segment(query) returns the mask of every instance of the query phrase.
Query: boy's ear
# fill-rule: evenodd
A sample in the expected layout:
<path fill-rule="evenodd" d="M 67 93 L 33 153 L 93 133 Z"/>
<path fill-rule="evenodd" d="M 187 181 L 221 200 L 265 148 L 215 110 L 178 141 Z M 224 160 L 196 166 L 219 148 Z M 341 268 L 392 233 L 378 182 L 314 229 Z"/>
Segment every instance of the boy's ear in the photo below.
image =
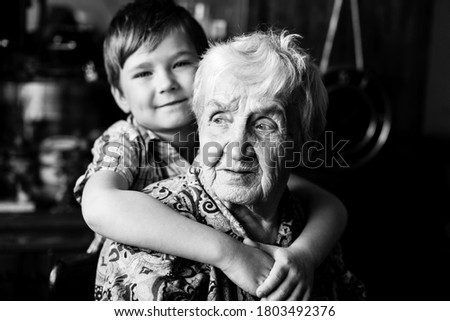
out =
<path fill-rule="evenodd" d="M 117 104 L 124 113 L 129 113 L 130 111 L 130 110 L 127 99 L 125 98 L 119 89 L 113 86 L 111 86 L 110 89 L 115 101 L 116 101 Z"/>

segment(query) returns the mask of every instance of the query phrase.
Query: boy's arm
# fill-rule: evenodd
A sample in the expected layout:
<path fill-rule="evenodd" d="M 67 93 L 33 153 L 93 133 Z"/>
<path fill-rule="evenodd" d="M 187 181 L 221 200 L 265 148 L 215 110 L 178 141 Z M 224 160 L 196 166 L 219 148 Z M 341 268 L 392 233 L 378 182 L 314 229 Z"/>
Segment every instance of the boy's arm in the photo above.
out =
<path fill-rule="evenodd" d="M 251 242 L 247 240 L 247 244 L 255 246 L 269 253 L 275 260 L 274 266 L 269 276 L 261 287 L 257 291 L 258 296 L 269 300 L 308 299 L 312 289 L 314 271 L 322 262 L 334 247 L 344 231 L 347 221 L 347 211 L 341 201 L 335 196 L 316 185 L 298 176 L 291 175 L 288 185 L 290 190 L 302 203 L 307 214 L 307 224 L 297 239 L 287 248 L 283 248 Z"/>
<path fill-rule="evenodd" d="M 236 284 L 250 293 L 255 294 L 256 289 L 266 278 L 273 264 L 273 259 L 261 250 L 247 246 L 223 233 L 203 224 L 198 223 L 179 214 L 159 201 L 144 193 L 136 191 L 128 190 L 128 185 L 125 179 L 115 172 L 104 170 L 94 173 L 88 180 L 83 191 L 82 210 L 85 221 L 92 230 L 106 237 L 118 242 L 161 252 L 213 265 L 219 268 Z"/>
<path fill-rule="evenodd" d="M 300 235 L 289 248 L 301 250 L 305 248 L 312 249 L 312 260 L 315 268 L 317 268 L 331 251 L 342 235 L 345 229 L 347 222 L 347 211 L 344 205 L 337 197 L 318 186 L 296 175 L 291 175 L 288 185 L 292 194 L 298 198 L 304 206 L 307 216 L 307 222 L 305 227 Z"/>

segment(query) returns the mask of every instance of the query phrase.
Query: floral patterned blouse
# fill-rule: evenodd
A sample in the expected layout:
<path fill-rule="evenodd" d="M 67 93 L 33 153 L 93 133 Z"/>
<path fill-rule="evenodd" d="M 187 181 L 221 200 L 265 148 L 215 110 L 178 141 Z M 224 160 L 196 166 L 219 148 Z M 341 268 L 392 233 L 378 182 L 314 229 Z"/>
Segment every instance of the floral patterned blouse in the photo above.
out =
<path fill-rule="evenodd" d="M 154 251 L 121 244 L 107 239 L 103 246 L 97 268 L 95 300 L 253 300 L 257 299 L 233 284 L 221 271 L 213 266 Z M 199 180 L 200 169 L 191 167 L 185 175 L 150 184 L 144 191 L 188 218 L 210 226 L 240 240 L 247 236 L 242 226 L 216 197 L 207 193 Z M 312 298 L 332 300 L 343 299 L 361 299 L 365 297 L 364 286 L 345 266 L 338 246 L 317 272 Z M 276 242 L 278 246 L 287 247 L 296 239 L 305 224 L 305 218 L 299 204 L 286 193 L 281 200 L 278 210 L 281 219 Z"/>

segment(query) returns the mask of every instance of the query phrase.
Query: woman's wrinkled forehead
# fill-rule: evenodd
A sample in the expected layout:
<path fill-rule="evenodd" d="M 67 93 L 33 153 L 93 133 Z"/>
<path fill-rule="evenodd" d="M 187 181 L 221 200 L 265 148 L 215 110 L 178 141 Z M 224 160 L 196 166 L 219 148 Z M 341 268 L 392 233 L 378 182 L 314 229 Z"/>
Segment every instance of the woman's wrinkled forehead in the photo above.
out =
<path fill-rule="evenodd" d="M 238 95 L 241 99 L 245 97 L 251 97 L 252 103 L 260 101 L 260 105 L 268 105 L 263 102 L 277 101 L 277 105 L 287 108 L 299 99 L 298 92 L 301 87 L 300 72 L 294 68 L 291 61 L 270 48 L 258 54 L 252 51 L 236 49 L 233 43 L 215 46 L 211 48 L 200 63 L 196 76 L 194 89 L 193 110 L 199 119 L 202 115 L 203 111 L 212 95 L 221 97 L 230 100 Z"/>
<path fill-rule="evenodd" d="M 238 78 L 233 73 L 225 72 L 216 75 L 206 82 L 205 99 L 206 106 L 211 105 L 220 106 L 222 110 L 235 111 L 248 103 L 251 103 L 251 108 L 255 111 L 260 107 L 271 105 L 285 106 L 285 103 L 275 95 L 262 91 L 260 87 L 256 85 L 250 85 Z"/>
<path fill-rule="evenodd" d="M 245 77 L 239 72 L 235 72 L 231 69 L 226 69 L 208 75 L 204 84 L 203 93 L 207 101 L 208 97 L 213 99 L 232 103 L 231 105 L 235 105 L 244 100 L 250 99 L 261 103 L 262 104 L 275 101 L 285 104 L 283 101 L 283 96 L 276 86 L 267 86 L 262 79 L 258 79 L 258 77 Z"/>
<path fill-rule="evenodd" d="M 229 72 L 223 72 L 218 71 L 210 74 L 206 77 L 204 92 L 207 96 L 212 96 L 226 100 L 228 99 L 232 99 L 231 97 L 245 96 L 248 90 L 248 89 L 244 87 L 242 81 L 237 78 L 233 73 Z"/>

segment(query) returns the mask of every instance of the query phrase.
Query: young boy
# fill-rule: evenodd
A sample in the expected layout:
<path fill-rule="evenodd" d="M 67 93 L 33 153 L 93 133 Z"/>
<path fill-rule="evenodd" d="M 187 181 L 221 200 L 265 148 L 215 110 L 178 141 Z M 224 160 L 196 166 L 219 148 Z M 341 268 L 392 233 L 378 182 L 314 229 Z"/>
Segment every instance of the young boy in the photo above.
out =
<path fill-rule="evenodd" d="M 311 290 L 314 269 L 330 251 L 342 233 L 346 222 L 346 211 L 336 198 L 315 186 L 298 178 L 295 192 L 310 206 L 305 209 L 310 213 L 307 226 L 301 236 L 289 248 L 273 250 L 263 246 L 251 247 L 209 227 L 183 217 L 140 191 L 150 183 L 185 173 L 196 154 L 196 127 L 191 105 L 193 81 L 199 59 L 207 46 L 207 40 L 201 27 L 186 10 L 169 1 L 137 1 L 127 5 L 117 13 L 111 24 L 104 43 L 105 64 L 112 93 L 118 106 L 125 112 L 130 114 L 126 121 L 120 121 L 112 125 L 95 143 L 93 150 L 94 158 L 84 175 L 79 178 L 75 187 L 75 195 L 82 206 L 83 216 L 92 230 L 106 238 L 100 254 L 99 267 L 106 260 L 114 260 L 124 253 L 109 250 L 111 243 L 116 242 L 153 250 L 213 265 L 221 269 L 233 282 L 262 298 L 275 300 L 292 299 L 307 299 Z M 261 249 L 266 250 L 276 259 L 269 275 L 261 269 L 257 258 L 263 259 L 265 254 Z M 264 284 L 248 285 L 248 275 L 264 274 Z M 96 294 L 105 297 L 101 287 L 104 276 L 97 274 Z M 92 251 L 97 250 L 94 243 Z"/>

